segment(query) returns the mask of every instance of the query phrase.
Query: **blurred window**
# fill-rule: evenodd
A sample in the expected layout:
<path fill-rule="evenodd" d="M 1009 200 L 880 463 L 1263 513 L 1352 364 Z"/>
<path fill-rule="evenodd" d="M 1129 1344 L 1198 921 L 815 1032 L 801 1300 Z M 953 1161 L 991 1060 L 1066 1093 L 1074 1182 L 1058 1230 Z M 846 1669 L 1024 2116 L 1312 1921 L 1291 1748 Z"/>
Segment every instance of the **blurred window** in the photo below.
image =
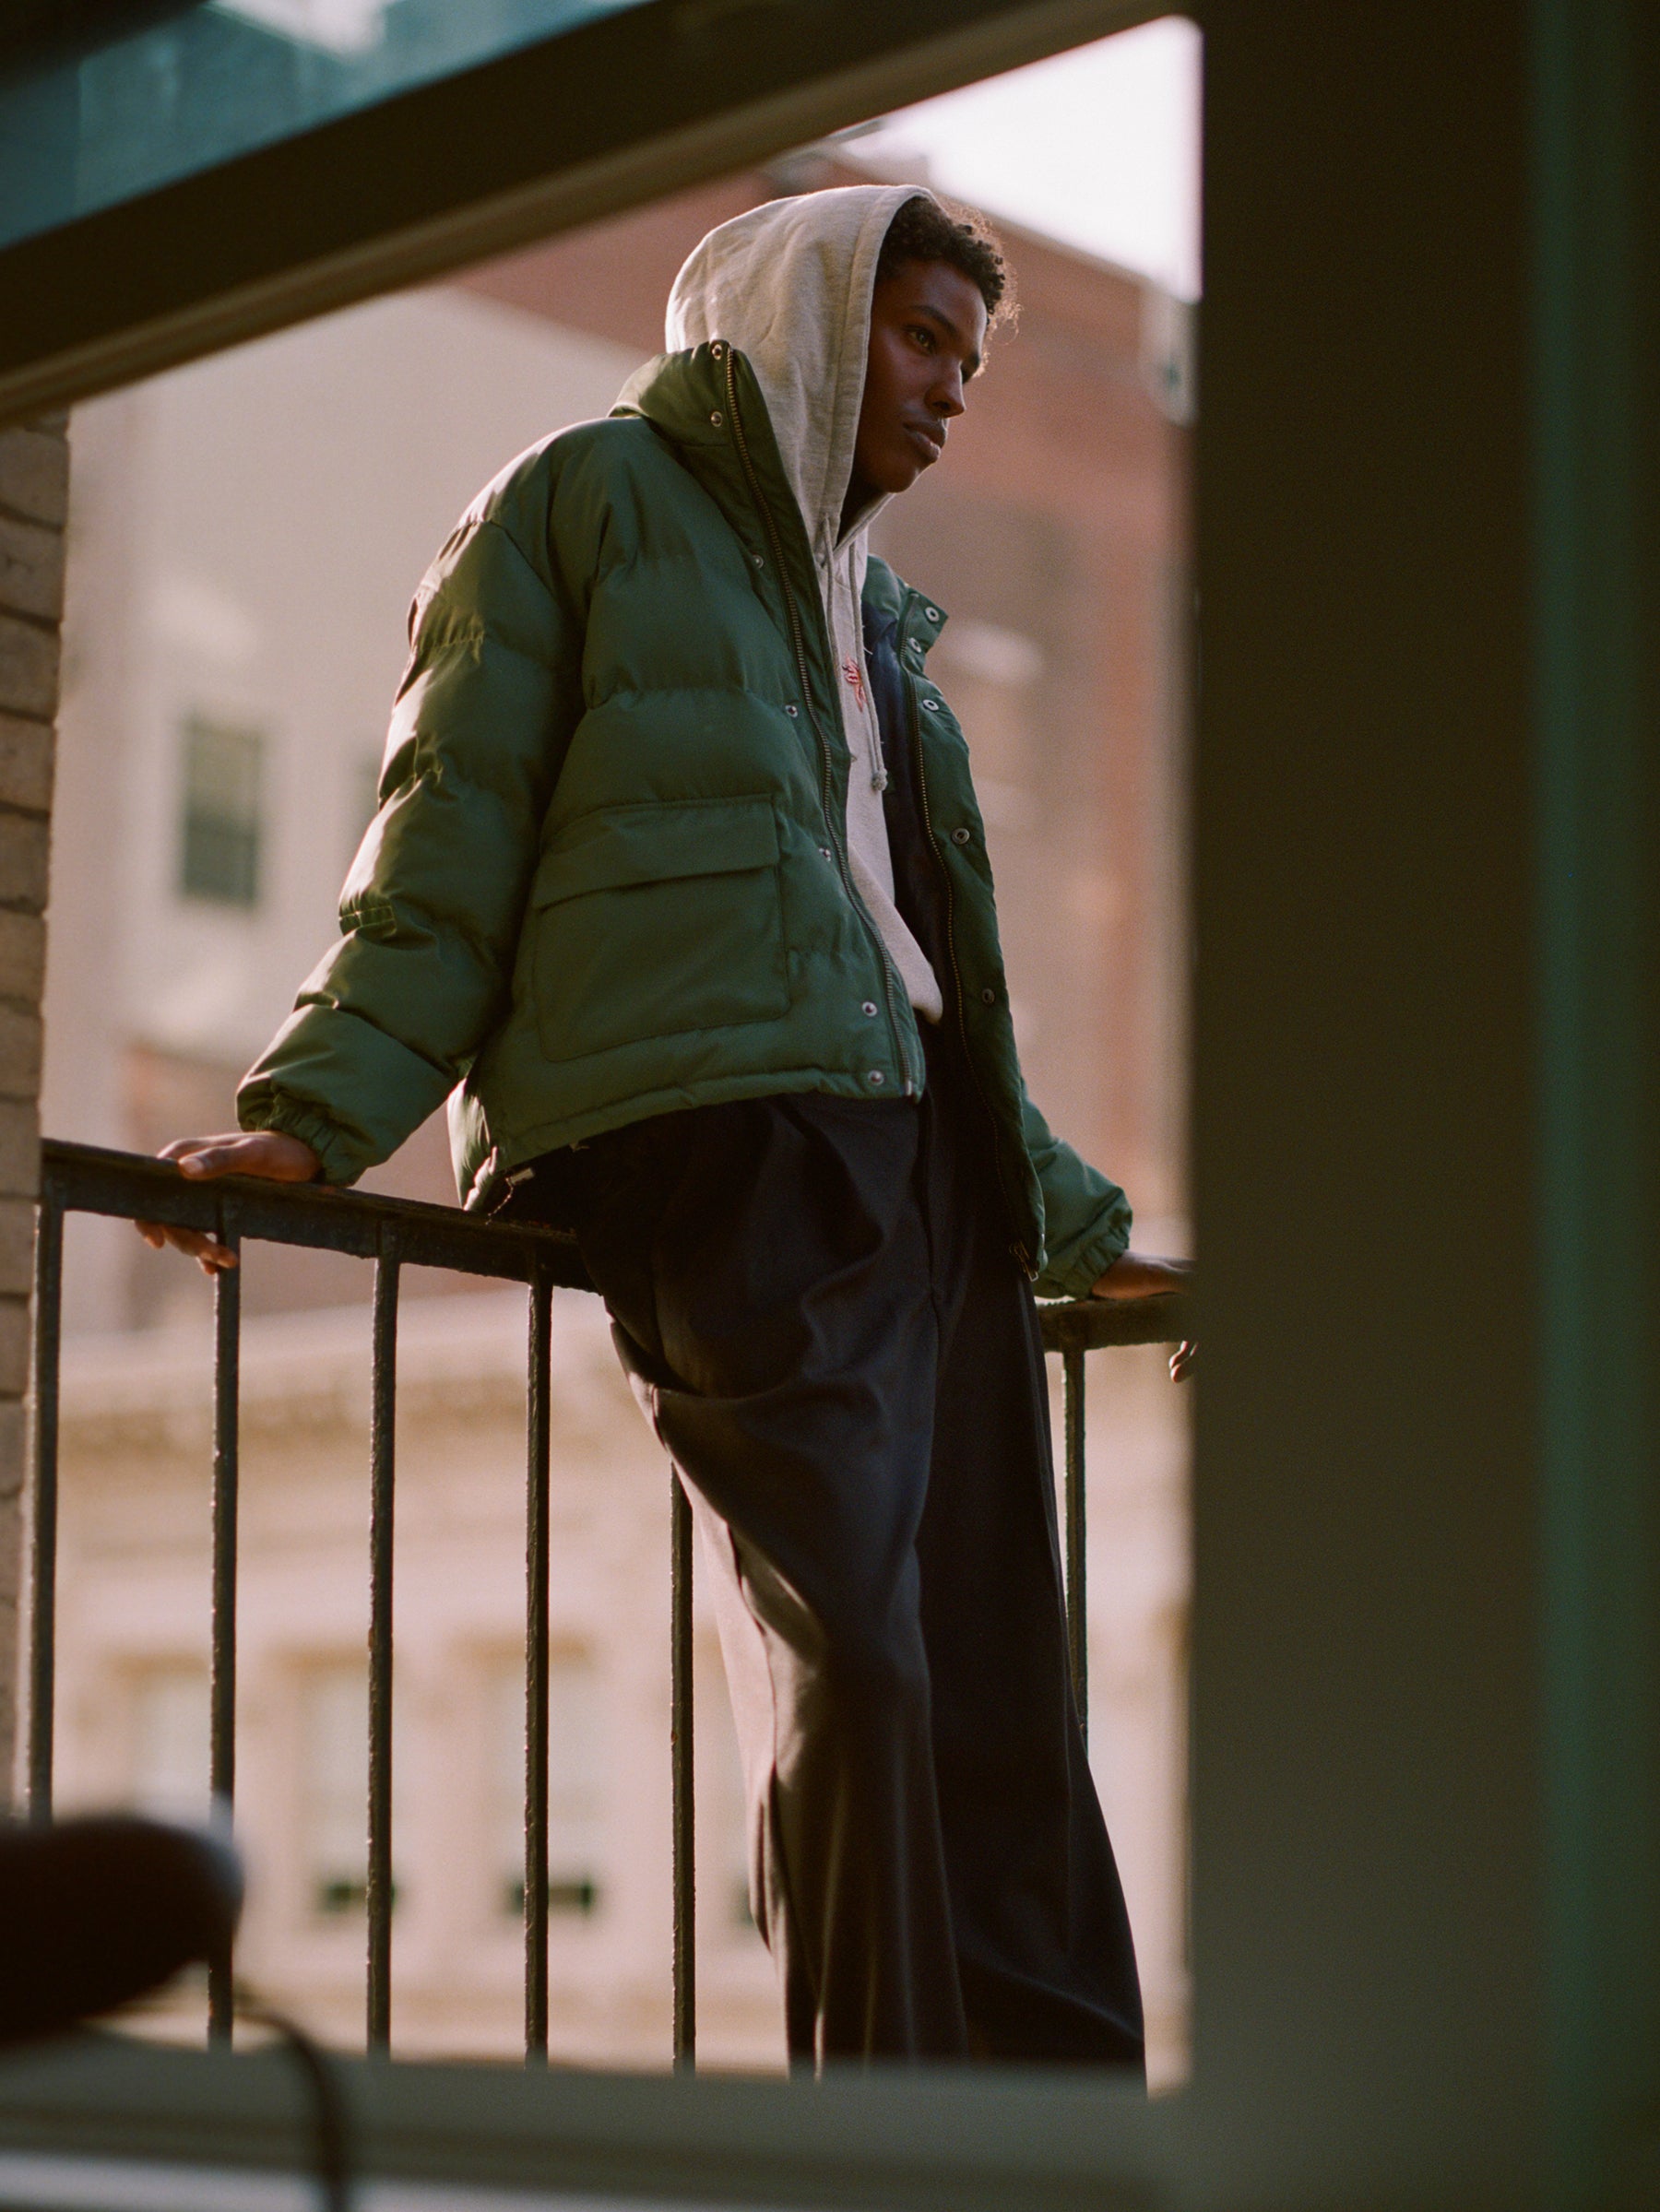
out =
<path fill-rule="evenodd" d="M 194 1663 L 148 1669 L 136 1679 L 133 1691 L 129 1800 L 134 1809 L 159 1818 L 199 1822 L 207 1816 L 209 1804 L 209 1685 L 206 1669 Z"/>
<path fill-rule="evenodd" d="M 576 1648 L 553 1652 L 550 1664 L 549 1899 L 551 1910 L 582 1916 L 596 1912 L 602 1899 L 605 1764 L 599 1674 L 589 1652 Z M 525 1804 L 525 1682 L 516 1663 L 499 1669 L 492 1682 L 497 1895 L 503 1913 L 522 1917 L 524 1902 Z"/>
<path fill-rule="evenodd" d="M 361 1912 L 365 1906 L 367 1858 L 368 1687 L 365 1664 L 353 1662 L 314 1668 L 306 1676 L 303 1693 L 302 1786 L 304 1863 L 308 1907 L 325 1918 Z M 401 1886 L 397 1875 L 407 1808 L 405 1733 L 395 1717 L 393 1770 L 394 1908 L 398 1903 Z"/>
<path fill-rule="evenodd" d="M 1042 687 L 1047 657 L 1039 643 L 1023 633 L 986 621 L 959 617 L 942 636 L 934 665 L 973 751 L 976 794 L 988 826 L 994 834 L 1017 834 L 1038 832 L 1043 824 L 1039 784 L 1044 745 Z"/>
<path fill-rule="evenodd" d="M 252 908 L 259 898 L 262 833 L 261 802 L 263 739 L 259 731 L 192 715 L 184 723 L 184 793 L 179 884 L 183 895 Z"/>

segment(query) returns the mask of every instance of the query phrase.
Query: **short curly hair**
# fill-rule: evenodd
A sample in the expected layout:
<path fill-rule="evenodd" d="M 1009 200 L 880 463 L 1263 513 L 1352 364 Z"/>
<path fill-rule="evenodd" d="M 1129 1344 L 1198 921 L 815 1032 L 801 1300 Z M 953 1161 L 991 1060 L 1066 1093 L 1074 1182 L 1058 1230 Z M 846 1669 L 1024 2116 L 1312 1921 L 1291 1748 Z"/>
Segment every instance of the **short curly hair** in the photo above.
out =
<path fill-rule="evenodd" d="M 959 270 L 976 285 L 986 305 L 990 328 L 1013 322 L 1016 310 L 1014 281 L 1000 240 L 983 218 L 971 208 L 919 195 L 905 202 L 895 213 L 884 239 L 877 263 L 874 281 L 882 282 L 910 262 L 942 261 Z"/>

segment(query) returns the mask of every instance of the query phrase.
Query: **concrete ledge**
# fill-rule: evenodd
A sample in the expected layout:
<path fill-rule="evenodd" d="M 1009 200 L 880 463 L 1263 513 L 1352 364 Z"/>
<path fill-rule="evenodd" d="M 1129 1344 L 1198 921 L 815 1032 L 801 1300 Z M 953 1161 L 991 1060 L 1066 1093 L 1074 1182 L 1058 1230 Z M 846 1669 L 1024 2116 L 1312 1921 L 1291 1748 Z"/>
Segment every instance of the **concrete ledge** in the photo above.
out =
<path fill-rule="evenodd" d="M 416 2064 L 351 2058 L 338 2061 L 361 2175 L 624 2202 L 734 2206 L 903 2207 L 928 2212 L 1144 2212 L 1174 2200 L 1160 2176 L 1173 2177 L 1184 2130 L 1177 2099 L 1156 2103 L 1100 2076 L 985 2069 L 853 2074 L 819 2082 L 592 2075 L 508 2067 Z M 304 2106 L 297 2070 L 278 2052 L 239 2056 L 177 2052 L 101 2036 L 0 2064 L 0 2145 L 12 2151 L 71 2151 L 78 2157 L 292 2172 L 306 2155 Z"/>

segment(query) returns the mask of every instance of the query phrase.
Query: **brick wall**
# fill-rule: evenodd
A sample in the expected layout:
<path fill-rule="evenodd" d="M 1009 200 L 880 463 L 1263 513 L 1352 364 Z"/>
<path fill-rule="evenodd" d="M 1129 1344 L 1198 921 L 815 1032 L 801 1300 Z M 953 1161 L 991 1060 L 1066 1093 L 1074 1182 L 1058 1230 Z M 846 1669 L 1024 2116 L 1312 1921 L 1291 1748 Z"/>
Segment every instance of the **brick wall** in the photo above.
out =
<path fill-rule="evenodd" d="M 18 1614 L 22 1585 L 26 1453 L 25 1413 L 35 1194 L 38 1189 L 41 1022 L 54 722 L 58 689 L 68 462 L 65 420 L 55 419 L 0 432 L 0 1803 L 9 1796 L 18 1709 Z"/>

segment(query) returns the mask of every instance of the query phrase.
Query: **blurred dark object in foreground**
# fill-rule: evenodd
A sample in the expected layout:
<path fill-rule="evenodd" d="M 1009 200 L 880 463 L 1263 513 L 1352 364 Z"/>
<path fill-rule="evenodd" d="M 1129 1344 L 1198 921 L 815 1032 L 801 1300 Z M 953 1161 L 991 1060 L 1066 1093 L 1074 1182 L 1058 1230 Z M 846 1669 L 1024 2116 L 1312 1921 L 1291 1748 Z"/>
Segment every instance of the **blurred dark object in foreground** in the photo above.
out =
<path fill-rule="evenodd" d="M 227 1954 L 243 1899 L 242 1868 L 231 1847 L 208 1834 L 123 1815 L 72 1820 L 48 1827 L 0 1824 L 0 2047 L 56 2034 L 161 1987 L 184 1967 Z"/>

